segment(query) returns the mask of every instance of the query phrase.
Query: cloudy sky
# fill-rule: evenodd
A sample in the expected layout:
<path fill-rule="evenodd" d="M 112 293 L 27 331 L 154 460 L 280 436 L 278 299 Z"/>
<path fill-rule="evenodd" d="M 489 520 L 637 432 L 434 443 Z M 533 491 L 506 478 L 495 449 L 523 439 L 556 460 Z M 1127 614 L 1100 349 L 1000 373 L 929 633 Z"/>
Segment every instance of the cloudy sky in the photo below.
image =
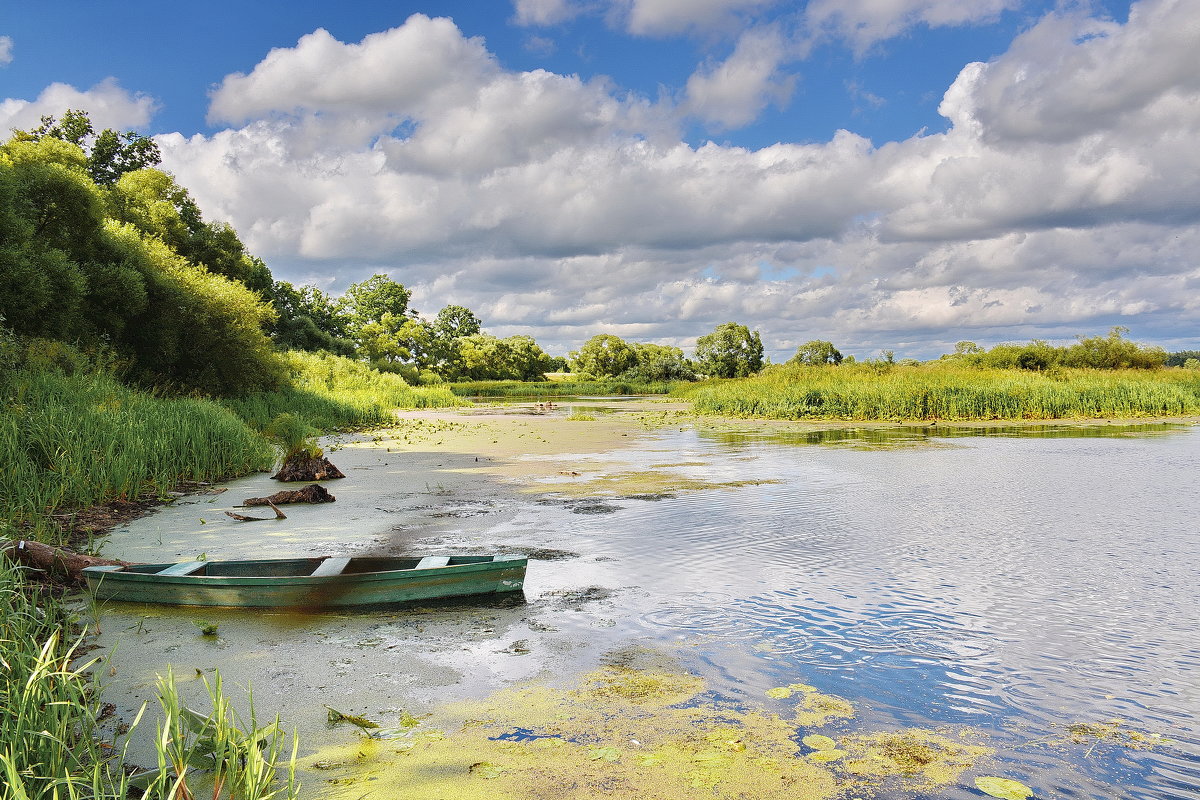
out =
<path fill-rule="evenodd" d="M 776 361 L 812 338 L 830 339 L 847 354 L 933 357 L 965 338 L 987 345 L 1036 337 L 1065 341 L 1125 324 L 1137 341 L 1200 350 L 1200 0 L 1077 3 L 1010 0 L 555 0 L 150 3 L 45 0 L 0 16 L 0 127 L 30 127 L 41 114 L 86 107 L 99 124 L 155 135 L 167 169 L 192 191 L 209 217 L 230 221 L 279 278 L 335 292 L 382 270 L 414 290 L 414 306 L 430 316 L 448 302 L 468 305 L 496 335 L 531 334 L 551 352 L 562 354 L 598 332 L 688 347 L 719 323 L 734 320 L 758 329 Z"/>

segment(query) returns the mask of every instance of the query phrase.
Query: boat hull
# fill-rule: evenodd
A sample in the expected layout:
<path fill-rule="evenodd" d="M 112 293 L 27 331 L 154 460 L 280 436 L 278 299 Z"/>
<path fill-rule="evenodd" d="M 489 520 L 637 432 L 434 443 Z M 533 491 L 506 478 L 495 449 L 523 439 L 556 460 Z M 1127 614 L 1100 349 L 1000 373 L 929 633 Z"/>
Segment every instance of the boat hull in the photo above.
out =
<path fill-rule="evenodd" d="M 431 599 L 521 591 L 528 561 L 522 556 L 468 556 L 443 558 L 445 565 L 419 568 L 420 559 L 351 558 L 346 570 L 333 574 L 310 574 L 320 570 L 323 559 L 296 559 L 206 562 L 198 569 L 193 562 L 84 569 L 89 589 L 98 600 L 197 606 L 329 608 L 402 604 Z M 193 570 L 193 574 L 168 574 L 180 569 Z"/>

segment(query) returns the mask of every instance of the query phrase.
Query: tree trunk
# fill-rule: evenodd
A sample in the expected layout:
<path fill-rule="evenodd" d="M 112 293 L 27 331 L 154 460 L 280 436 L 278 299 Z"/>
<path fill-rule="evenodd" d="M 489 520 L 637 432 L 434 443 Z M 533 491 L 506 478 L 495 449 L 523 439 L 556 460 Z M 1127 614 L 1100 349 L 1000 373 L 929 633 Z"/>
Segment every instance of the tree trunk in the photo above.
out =
<path fill-rule="evenodd" d="M 0 551 L 17 563 L 41 572 L 58 582 L 76 586 L 83 586 L 86 582 L 82 574 L 83 569 L 90 566 L 110 566 L 115 565 L 128 566 L 131 562 L 88 556 L 37 542 L 21 540 L 17 541 L 0 541 Z"/>
<path fill-rule="evenodd" d="M 288 482 L 325 480 L 345 477 L 345 475 L 324 456 L 314 458 L 304 452 L 286 460 L 277 474 L 272 479 Z"/>

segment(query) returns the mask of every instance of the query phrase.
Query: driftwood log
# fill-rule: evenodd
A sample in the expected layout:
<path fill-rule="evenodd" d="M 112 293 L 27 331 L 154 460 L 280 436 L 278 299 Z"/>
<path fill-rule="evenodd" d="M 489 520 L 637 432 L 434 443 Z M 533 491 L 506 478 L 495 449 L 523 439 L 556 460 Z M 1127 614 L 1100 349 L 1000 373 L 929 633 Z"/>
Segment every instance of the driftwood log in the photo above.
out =
<path fill-rule="evenodd" d="M 335 502 L 336 498 L 322 486 L 314 483 L 297 490 L 282 490 L 267 497 L 261 497 L 249 498 L 243 501 L 243 506 L 252 506 L 275 505 L 297 503 L 320 503 Z"/>
<path fill-rule="evenodd" d="M 88 556 L 37 542 L 21 540 L 0 541 L 0 551 L 17 563 L 46 574 L 56 581 L 72 585 L 81 586 L 87 583 L 81 573 L 83 569 L 90 566 L 127 566 L 132 562 Z"/>
<path fill-rule="evenodd" d="M 226 515 L 236 520 L 244 522 L 259 521 L 268 521 L 273 518 L 259 517 L 252 517 L 243 515 L 228 511 L 224 511 Z M 273 503 L 268 500 L 266 504 L 269 505 L 276 515 L 273 519 L 282 520 L 287 518 L 285 514 Z"/>
<path fill-rule="evenodd" d="M 271 477 L 276 480 L 287 482 L 325 480 L 345 477 L 345 475 L 324 456 L 313 457 L 305 453 L 300 453 L 286 460 L 277 474 Z"/>

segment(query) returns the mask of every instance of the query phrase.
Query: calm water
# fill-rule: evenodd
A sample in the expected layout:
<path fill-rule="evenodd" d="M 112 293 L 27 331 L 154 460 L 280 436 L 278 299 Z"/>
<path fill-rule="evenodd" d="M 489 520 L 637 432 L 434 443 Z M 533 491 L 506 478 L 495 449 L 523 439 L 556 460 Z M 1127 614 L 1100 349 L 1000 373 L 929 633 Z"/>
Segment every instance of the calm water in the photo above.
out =
<path fill-rule="evenodd" d="M 307 690 L 337 696 L 368 679 L 373 712 L 421 693 L 416 681 L 394 680 L 370 655 L 395 646 L 458 672 L 459 694 L 502 686 L 549 669 L 559 675 L 590 670 L 602 652 L 624 644 L 688 644 L 689 667 L 702 672 L 718 697 L 762 705 L 767 688 L 802 681 L 852 701 L 860 711 L 854 729 L 967 724 L 987 732 L 1003 760 L 991 773 L 1022 779 L 1042 798 L 1200 798 L 1200 602 L 1197 598 L 1200 430 L 1158 426 L 1116 431 L 990 431 L 987 436 L 915 428 L 886 435 L 862 431 L 786 436 L 686 427 L 644 433 L 616 452 L 576 456 L 581 469 L 667 470 L 706 481 L 759 480 L 768 483 L 655 498 L 573 502 L 492 492 L 400 497 L 376 504 L 379 514 L 404 509 L 429 516 L 425 539 L 405 525 L 370 541 L 375 550 L 437 544 L 562 549 L 578 557 L 531 564 L 524 605 L 487 611 L 485 628 L 474 610 L 318 618 L 282 633 L 260 620 L 223 616 L 223 665 L 243 654 L 249 670 L 272 668 L 293 713 Z M 1072 725 L 1120 718 L 1129 728 L 1166 735 L 1172 743 L 1149 752 L 1111 746 L 1050 748 L 1038 743 Z M 137 661 L 181 660 L 177 633 L 191 623 L 161 610 L 151 623 L 138 622 Z M 135 614 L 117 608 L 110 628 L 127 631 Z M 530 658 L 501 654 L 515 637 L 525 642 Z M 980 797 L 973 789 L 950 787 L 936 797 Z M 146 528 L 134 528 L 124 542 L 146 541 Z M 106 551 L 124 556 L 120 531 Z M 204 654 L 183 648 L 193 667 Z M 454 645 L 413 644 L 442 639 Z M 289 648 L 271 660 L 271 648 Z"/>

